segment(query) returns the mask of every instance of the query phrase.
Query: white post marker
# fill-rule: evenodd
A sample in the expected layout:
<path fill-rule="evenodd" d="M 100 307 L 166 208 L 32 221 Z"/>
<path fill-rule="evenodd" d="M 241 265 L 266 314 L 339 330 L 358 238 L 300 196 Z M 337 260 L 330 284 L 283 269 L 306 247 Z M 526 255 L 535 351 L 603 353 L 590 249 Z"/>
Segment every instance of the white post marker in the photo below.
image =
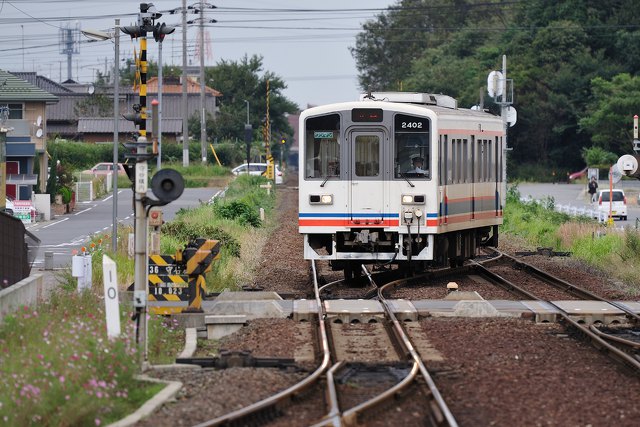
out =
<path fill-rule="evenodd" d="M 87 254 L 80 255 L 76 255 L 72 256 L 72 276 L 78 279 L 77 288 L 78 292 L 81 292 L 86 289 L 90 289 L 92 281 L 91 260 L 91 256 Z"/>
<path fill-rule="evenodd" d="M 104 287 L 105 306 L 107 330 L 107 334 L 109 338 L 115 338 L 119 336 L 121 331 L 120 322 L 120 316 L 118 292 L 117 277 L 117 271 L 115 262 L 107 256 L 103 254 L 103 265 Z"/>

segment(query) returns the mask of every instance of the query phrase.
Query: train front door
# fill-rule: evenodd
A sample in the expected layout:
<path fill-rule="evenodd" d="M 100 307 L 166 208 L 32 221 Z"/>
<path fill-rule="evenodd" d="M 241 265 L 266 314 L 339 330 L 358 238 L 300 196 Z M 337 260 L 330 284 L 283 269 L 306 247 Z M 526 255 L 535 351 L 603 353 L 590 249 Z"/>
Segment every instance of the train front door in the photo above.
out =
<path fill-rule="evenodd" d="M 384 179 L 386 172 L 384 158 L 385 134 L 380 130 L 374 131 L 354 131 L 349 134 L 350 160 L 350 201 L 349 212 L 352 226 L 383 226 L 385 218 L 386 202 L 388 198 L 388 189 L 385 184 L 388 180 Z"/>

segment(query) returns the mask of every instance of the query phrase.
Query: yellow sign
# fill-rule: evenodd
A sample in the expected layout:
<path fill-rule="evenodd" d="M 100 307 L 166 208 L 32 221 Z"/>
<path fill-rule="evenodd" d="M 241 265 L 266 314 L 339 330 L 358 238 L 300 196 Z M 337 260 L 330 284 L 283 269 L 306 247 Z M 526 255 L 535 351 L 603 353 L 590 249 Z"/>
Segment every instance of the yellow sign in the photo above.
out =
<path fill-rule="evenodd" d="M 272 180 L 274 180 L 275 176 L 275 169 L 274 160 L 273 156 L 269 156 L 267 159 L 267 166 L 266 175 L 267 179 Z"/>

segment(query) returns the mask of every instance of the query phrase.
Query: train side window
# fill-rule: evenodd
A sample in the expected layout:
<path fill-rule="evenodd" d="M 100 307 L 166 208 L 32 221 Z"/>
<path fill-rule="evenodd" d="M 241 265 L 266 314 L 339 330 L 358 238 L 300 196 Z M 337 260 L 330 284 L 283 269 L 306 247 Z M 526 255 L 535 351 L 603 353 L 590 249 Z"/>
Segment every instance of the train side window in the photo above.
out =
<path fill-rule="evenodd" d="M 444 177 L 445 169 L 446 171 L 445 164 L 446 155 L 447 139 L 448 139 L 447 135 L 441 135 L 439 142 L 439 151 L 438 149 L 439 157 L 439 174 L 438 172 L 439 180 L 439 185 L 444 185 L 445 182 Z"/>
<path fill-rule="evenodd" d="M 462 143 L 462 166 L 461 164 L 462 175 L 461 180 L 463 183 L 467 183 L 469 174 L 468 173 L 469 164 L 468 157 L 469 157 L 468 152 L 468 140 L 463 138 Z"/>
<path fill-rule="evenodd" d="M 478 153 L 477 157 L 478 171 L 478 177 L 477 182 L 484 182 L 485 180 L 484 172 L 485 158 L 484 139 L 479 139 L 477 147 Z"/>
<path fill-rule="evenodd" d="M 475 165 L 475 151 L 476 141 L 475 136 L 471 136 L 470 155 L 470 163 L 469 161 L 470 169 L 469 174 L 470 182 L 476 182 L 475 173 L 476 168 Z"/>
<path fill-rule="evenodd" d="M 489 139 L 487 141 L 487 181 L 494 181 L 493 172 L 493 141 Z"/>
<path fill-rule="evenodd" d="M 457 160 L 456 162 L 457 157 L 457 153 L 458 139 L 453 139 L 451 144 L 452 148 L 451 153 L 451 165 L 452 179 L 452 183 L 456 183 L 457 181 Z"/>
<path fill-rule="evenodd" d="M 500 139 L 499 137 L 495 137 L 495 143 L 496 163 L 495 165 L 496 169 L 496 173 L 497 181 L 499 182 L 503 181 L 502 170 L 502 150 L 500 150 Z"/>
<path fill-rule="evenodd" d="M 306 178 L 324 178 L 330 176 L 340 176 L 340 116 L 337 114 L 330 114 L 330 115 L 315 117 L 307 119 L 305 123 L 305 169 L 304 173 Z"/>

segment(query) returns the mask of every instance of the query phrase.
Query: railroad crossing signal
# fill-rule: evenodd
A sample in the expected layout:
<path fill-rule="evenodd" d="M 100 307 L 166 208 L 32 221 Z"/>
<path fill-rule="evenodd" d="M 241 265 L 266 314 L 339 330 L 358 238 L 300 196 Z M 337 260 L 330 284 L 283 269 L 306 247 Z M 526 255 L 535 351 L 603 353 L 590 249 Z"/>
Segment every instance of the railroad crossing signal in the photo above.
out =
<path fill-rule="evenodd" d="M 179 251 L 174 255 L 149 255 L 148 287 L 149 291 L 148 298 L 150 311 L 156 314 L 165 315 L 179 313 L 185 311 L 198 312 L 202 311 L 201 305 L 206 283 L 204 274 L 211 271 L 213 261 L 220 258 L 220 245 L 218 240 L 197 239 L 188 244 L 183 251 Z"/>
<path fill-rule="evenodd" d="M 270 180 L 274 180 L 275 176 L 275 170 L 274 157 L 270 154 L 267 158 L 267 169 L 265 173 L 266 177 Z"/>

